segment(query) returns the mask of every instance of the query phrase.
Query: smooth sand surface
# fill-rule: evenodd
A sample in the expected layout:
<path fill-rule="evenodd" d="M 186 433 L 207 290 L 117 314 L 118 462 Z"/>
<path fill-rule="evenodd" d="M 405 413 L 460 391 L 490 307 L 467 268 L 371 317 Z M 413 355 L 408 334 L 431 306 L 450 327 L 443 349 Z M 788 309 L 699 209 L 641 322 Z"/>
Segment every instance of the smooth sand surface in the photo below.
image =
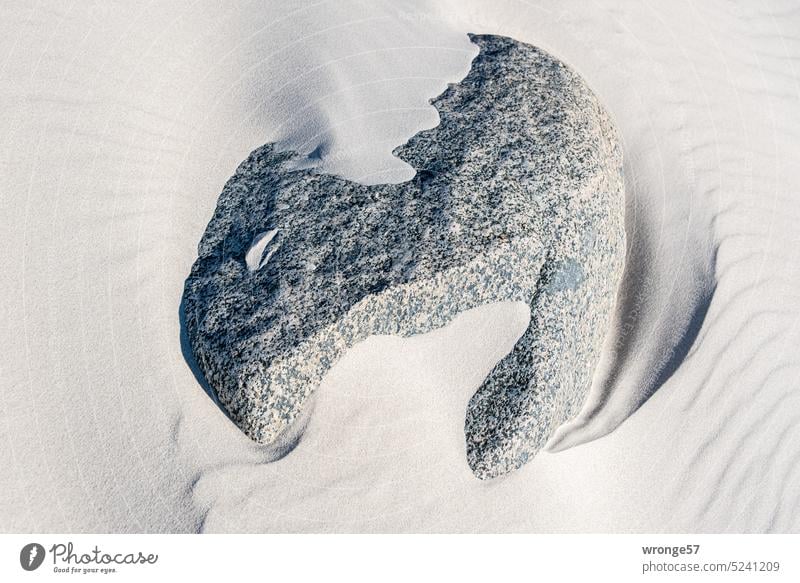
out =
<path fill-rule="evenodd" d="M 17 2 L 0 8 L 0 219 L 0 246 L 0 391 L 0 530 L 69 532 L 322 531 L 510 531 L 797 532 L 800 528 L 799 261 L 800 165 L 800 7 L 795 3 L 452 2 L 101 3 L 92 6 Z M 223 184 L 252 149 L 271 140 L 308 154 L 307 165 L 368 183 L 405 181 L 413 170 L 390 154 L 393 148 L 439 120 L 428 100 L 465 75 L 476 52 L 466 32 L 504 34 L 540 46 L 578 69 L 613 114 L 624 137 L 629 251 L 618 309 L 590 398 L 580 418 L 560 430 L 547 452 L 508 477 L 482 482 L 473 478 L 464 460 L 463 413 L 469 395 L 527 325 L 527 307 L 500 303 L 464 313 L 446 328 L 409 339 L 376 336 L 357 346 L 325 377 L 301 443 L 284 458 L 247 440 L 213 403 L 183 356 L 179 310 L 183 284 Z"/>

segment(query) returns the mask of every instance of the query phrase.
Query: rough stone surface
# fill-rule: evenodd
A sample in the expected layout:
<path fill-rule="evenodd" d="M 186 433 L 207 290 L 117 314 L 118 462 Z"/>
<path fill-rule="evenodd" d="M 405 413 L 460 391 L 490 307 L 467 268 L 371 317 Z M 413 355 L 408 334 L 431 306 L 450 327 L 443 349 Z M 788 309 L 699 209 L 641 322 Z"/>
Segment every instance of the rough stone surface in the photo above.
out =
<path fill-rule="evenodd" d="M 394 153 L 418 170 L 413 180 L 400 184 L 367 186 L 298 167 L 298 155 L 266 145 L 253 152 L 227 183 L 199 246 L 199 256 L 186 283 L 184 301 L 187 332 L 198 364 L 234 422 L 255 441 L 269 445 L 297 422 L 323 376 L 350 346 L 374 334 L 413 335 L 441 327 L 462 311 L 496 301 L 523 301 L 531 306 L 531 322 L 525 333 L 479 387 L 466 410 L 467 461 L 478 478 L 494 477 L 520 467 L 541 449 L 557 427 L 575 415 L 585 400 L 613 305 L 624 261 L 622 154 L 615 129 L 599 102 L 578 75 L 544 51 L 508 38 L 487 35 L 470 37 L 481 48 L 467 77 L 433 100 L 442 123 L 411 138 Z"/>

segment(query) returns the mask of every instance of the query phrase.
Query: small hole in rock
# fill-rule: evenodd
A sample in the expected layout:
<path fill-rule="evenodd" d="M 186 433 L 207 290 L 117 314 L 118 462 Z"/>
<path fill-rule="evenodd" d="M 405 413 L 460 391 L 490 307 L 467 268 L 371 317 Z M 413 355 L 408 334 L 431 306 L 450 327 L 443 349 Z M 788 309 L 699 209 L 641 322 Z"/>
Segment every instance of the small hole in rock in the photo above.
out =
<path fill-rule="evenodd" d="M 260 233 L 255 236 L 247 253 L 245 258 L 246 266 L 249 271 L 256 271 L 265 265 L 276 250 L 278 246 L 273 246 L 268 253 L 264 255 L 265 250 L 277 233 L 277 229 Z"/>

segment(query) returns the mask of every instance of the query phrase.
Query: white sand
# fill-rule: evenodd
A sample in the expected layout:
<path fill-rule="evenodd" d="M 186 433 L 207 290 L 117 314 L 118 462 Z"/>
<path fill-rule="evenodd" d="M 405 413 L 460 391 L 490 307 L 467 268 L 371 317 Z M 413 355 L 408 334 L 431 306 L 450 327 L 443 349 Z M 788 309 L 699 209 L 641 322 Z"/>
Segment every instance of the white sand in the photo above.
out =
<path fill-rule="evenodd" d="M 92 7 L 17 2 L 0 8 L 0 218 L 0 294 L 0 440 L 0 531 L 800 531 L 800 361 L 798 357 L 800 172 L 800 7 L 793 3 L 744 3 L 466 2 L 444 4 L 312 2 L 230 3 L 100 3 Z M 438 122 L 428 99 L 465 75 L 476 49 L 466 38 L 467 31 L 504 34 L 542 46 L 583 73 L 616 118 L 625 140 L 630 253 L 619 310 L 585 415 L 559 433 L 550 452 L 505 478 L 481 483 L 472 477 L 463 458 L 463 411 L 469 395 L 527 324 L 527 309 L 515 304 L 487 306 L 462 315 L 449 327 L 409 340 L 375 337 L 353 349 L 325 380 L 302 443 L 284 459 L 265 465 L 271 453 L 254 445 L 229 422 L 199 385 L 182 355 L 178 312 L 182 286 L 223 183 L 252 148 L 273 140 L 309 153 L 309 164 L 365 182 L 403 181 L 414 172 L 389 152 L 417 131 Z"/>

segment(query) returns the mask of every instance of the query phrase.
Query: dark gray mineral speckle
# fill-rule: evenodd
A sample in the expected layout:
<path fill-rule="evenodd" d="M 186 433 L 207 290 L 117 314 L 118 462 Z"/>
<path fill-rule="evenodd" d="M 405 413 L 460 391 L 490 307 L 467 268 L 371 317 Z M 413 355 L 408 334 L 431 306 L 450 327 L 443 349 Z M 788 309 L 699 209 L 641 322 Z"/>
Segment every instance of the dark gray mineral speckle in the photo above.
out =
<path fill-rule="evenodd" d="M 541 449 L 557 427 L 575 415 L 586 398 L 614 301 L 624 255 L 623 188 L 620 145 L 610 118 L 581 78 L 559 61 L 535 47 L 496 35 L 471 36 L 480 49 L 466 78 L 432 101 L 441 116 L 440 124 L 413 137 L 394 153 L 417 169 L 416 177 L 406 183 L 368 186 L 297 167 L 298 154 L 266 145 L 251 153 L 224 187 L 184 289 L 186 325 L 194 356 L 234 422 L 253 440 L 267 445 L 277 440 L 298 420 L 323 376 L 350 346 L 374 334 L 414 335 L 440 327 L 464 310 L 497 301 L 524 301 L 531 306 L 531 323 L 512 351 L 495 366 L 468 404 L 465 425 L 467 461 L 478 478 L 495 477 L 521 466 Z"/>

